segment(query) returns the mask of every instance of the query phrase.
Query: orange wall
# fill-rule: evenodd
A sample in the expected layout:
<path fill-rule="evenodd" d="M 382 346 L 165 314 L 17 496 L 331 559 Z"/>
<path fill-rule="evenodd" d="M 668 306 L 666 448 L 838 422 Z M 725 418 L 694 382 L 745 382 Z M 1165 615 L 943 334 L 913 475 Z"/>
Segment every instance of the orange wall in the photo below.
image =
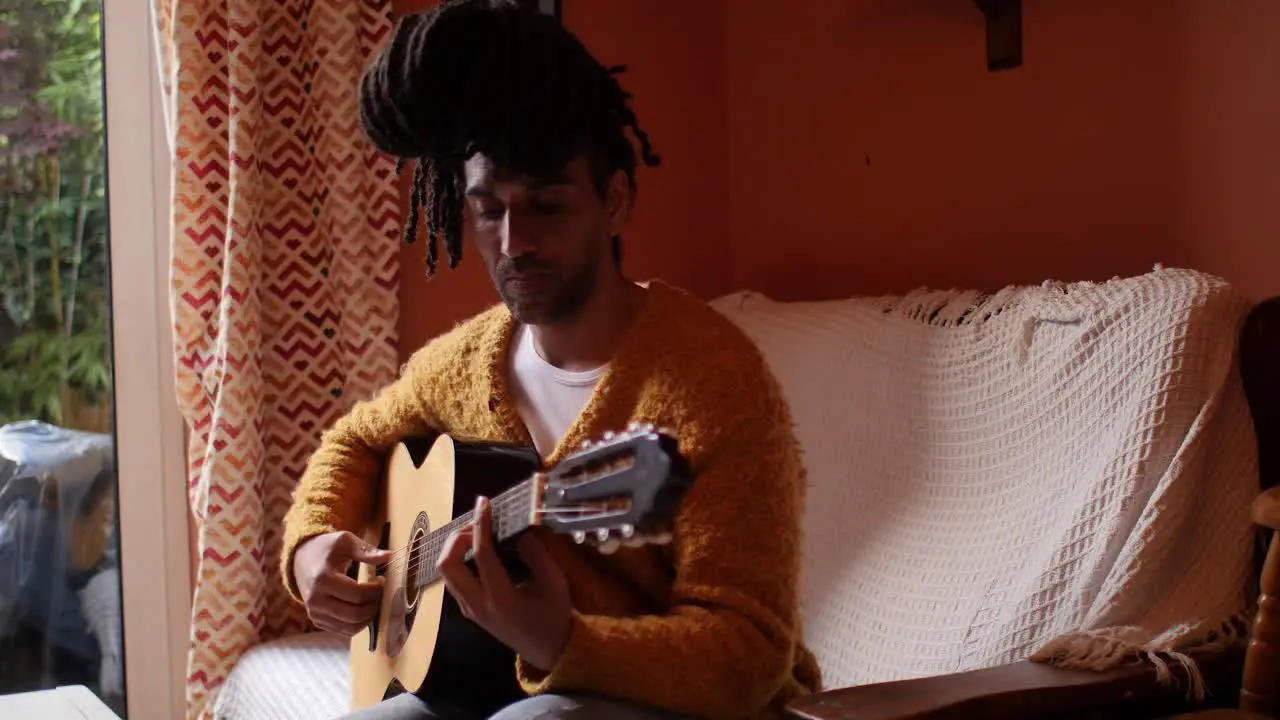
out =
<path fill-rule="evenodd" d="M 987 73 L 981 16 L 969 0 L 794 0 L 780 13 L 777 3 L 737 2 L 724 16 L 733 282 L 790 298 L 904 290 L 917 284 L 994 286 L 1052 278 L 1093 279 L 1147 271 L 1155 262 L 1194 266 L 1226 276 L 1252 295 L 1280 294 L 1280 97 L 1271 89 L 1280 58 L 1280 5 L 1268 0 L 1025 0 L 1024 5 L 1024 67 L 1005 73 Z"/>
<path fill-rule="evenodd" d="M 1025 67 L 1005 73 L 986 72 L 981 17 L 969 0 L 791 0 L 563 0 L 565 21 L 604 62 L 629 65 L 624 80 L 665 164 L 643 172 L 635 225 L 626 235 L 632 277 L 662 276 L 706 296 L 748 286 L 787 299 L 901 291 L 919 285 L 992 287 L 1047 278 L 1097 279 L 1144 272 L 1157 262 L 1219 272 L 1255 297 L 1280 293 L 1280 205 L 1270 201 L 1280 187 L 1280 97 L 1270 90 L 1272 69 L 1280 66 L 1280 6 L 1268 0 L 1071 0 L 1025 0 Z M 405 252 L 400 340 L 404 354 L 496 298 L 475 257 L 425 283 L 420 245 Z M 403 9 L 422 6 L 422 0 L 402 0 Z"/>

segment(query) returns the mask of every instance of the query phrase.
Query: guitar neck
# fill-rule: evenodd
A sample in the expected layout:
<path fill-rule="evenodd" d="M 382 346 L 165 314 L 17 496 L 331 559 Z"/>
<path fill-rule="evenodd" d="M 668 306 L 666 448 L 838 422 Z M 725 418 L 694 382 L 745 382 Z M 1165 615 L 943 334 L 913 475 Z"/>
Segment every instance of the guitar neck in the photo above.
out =
<path fill-rule="evenodd" d="M 531 518 L 535 504 L 535 495 L 538 485 L 536 478 L 532 477 L 515 485 L 504 492 L 490 499 L 491 517 L 491 530 L 497 542 L 502 542 L 532 527 Z M 411 578 L 419 589 L 437 582 L 440 578 L 437 563 L 448 537 L 458 530 L 472 523 L 475 518 L 475 510 L 470 510 L 460 515 L 444 526 L 429 533 L 416 543 L 421 545 L 421 553 L 411 553 L 420 557 L 413 564 Z M 471 560 L 472 552 L 468 548 L 467 559 Z"/>

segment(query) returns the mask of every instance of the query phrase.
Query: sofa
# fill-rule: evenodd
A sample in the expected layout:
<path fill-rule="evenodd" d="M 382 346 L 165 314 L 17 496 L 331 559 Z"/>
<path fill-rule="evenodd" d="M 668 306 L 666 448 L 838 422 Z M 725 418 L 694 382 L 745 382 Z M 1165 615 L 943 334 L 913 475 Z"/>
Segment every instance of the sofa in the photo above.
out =
<path fill-rule="evenodd" d="M 763 352 L 791 406 L 809 477 L 802 598 L 804 637 L 823 668 L 824 692 L 794 703 L 787 712 L 803 718 L 980 717 L 1158 717 L 1199 708 L 1238 706 L 1249 636 L 1255 621 L 1264 523 L 1273 515 L 1280 526 L 1280 498 L 1271 506 L 1258 497 L 1277 479 L 1278 433 L 1280 344 L 1275 302 L 1255 304 L 1219 278 L 1193 270 L 1157 267 L 1151 273 L 1101 282 L 1055 282 L 1007 287 L 997 292 L 922 289 L 898 295 L 784 303 L 749 290 L 716 298 L 712 305 L 745 330 Z M 349 686 L 345 642 L 321 632 L 265 641 L 244 655 L 220 692 L 213 711 L 217 718 L 332 718 L 345 712 Z M 1273 696 L 1261 649 L 1256 652 L 1248 705 L 1260 710 Z M 1252 366 L 1241 367 L 1241 347 L 1252 347 Z"/>

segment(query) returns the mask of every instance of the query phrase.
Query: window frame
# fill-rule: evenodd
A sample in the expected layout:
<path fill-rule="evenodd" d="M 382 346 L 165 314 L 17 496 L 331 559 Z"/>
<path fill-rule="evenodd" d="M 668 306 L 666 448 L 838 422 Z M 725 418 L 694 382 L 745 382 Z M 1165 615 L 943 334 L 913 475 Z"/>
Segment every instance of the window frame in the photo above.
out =
<path fill-rule="evenodd" d="M 117 458 L 126 703 L 129 720 L 158 720 L 186 715 L 185 682 L 190 627 L 191 579 L 183 420 L 176 399 L 169 291 L 170 168 L 150 0 L 102 0 L 102 12 L 113 363 L 114 429 Z"/>

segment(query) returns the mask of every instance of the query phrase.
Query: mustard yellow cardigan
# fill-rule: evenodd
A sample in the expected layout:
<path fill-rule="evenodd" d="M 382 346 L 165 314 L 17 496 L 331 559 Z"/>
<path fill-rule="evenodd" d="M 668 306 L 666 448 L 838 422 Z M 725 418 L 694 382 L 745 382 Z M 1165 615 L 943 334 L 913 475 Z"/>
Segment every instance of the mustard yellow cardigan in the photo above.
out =
<path fill-rule="evenodd" d="M 679 510 L 672 545 L 623 548 L 608 556 L 557 535 L 550 550 L 568 577 L 574 608 L 568 642 L 554 667 L 545 674 L 517 659 L 517 674 L 526 692 L 593 692 L 704 718 L 772 718 L 789 699 L 817 690 L 821 679 L 815 659 L 802 644 L 798 599 L 801 515 L 806 479 L 788 408 L 760 353 L 738 328 L 700 300 L 672 286 L 652 280 L 645 306 L 583 412 L 546 463 L 554 464 L 580 444 L 638 419 L 674 431 L 696 478 Z M 533 444 L 512 403 L 507 401 L 506 349 L 516 323 L 503 305 L 497 305 L 429 343 L 410 358 L 399 380 L 353 410 L 326 432 L 302 479 L 285 522 L 282 570 L 288 591 L 298 598 L 291 562 L 300 541 L 338 528 L 359 533 L 370 514 L 383 458 L 403 436 L 438 431 L 494 441 Z"/>

